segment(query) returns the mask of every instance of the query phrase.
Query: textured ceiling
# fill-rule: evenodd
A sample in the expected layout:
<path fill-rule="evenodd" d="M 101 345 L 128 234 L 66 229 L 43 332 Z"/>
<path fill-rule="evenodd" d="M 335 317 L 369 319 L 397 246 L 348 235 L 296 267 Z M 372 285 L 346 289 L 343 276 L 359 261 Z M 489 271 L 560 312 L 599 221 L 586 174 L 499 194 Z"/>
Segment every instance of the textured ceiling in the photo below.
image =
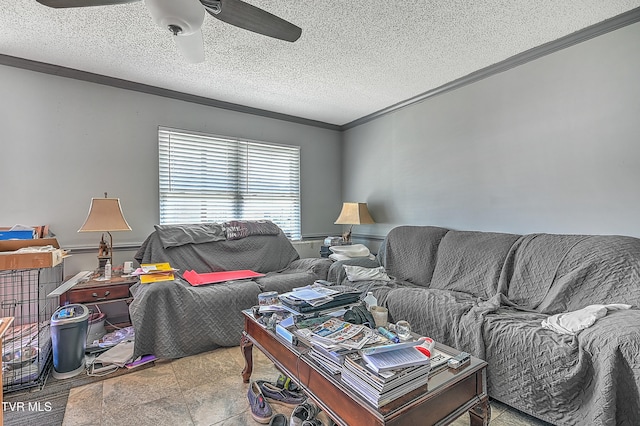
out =
<path fill-rule="evenodd" d="M 206 61 L 199 64 L 189 64 L 182 59 L 168 33 L 154 24 L 143 2 L 122 5 L 69 9 L 51 9 L 31 0 L 0 0 L 0 54 L 48 63 L 228 102 L 338 125 L 351 122 L 523 52 L 640 6 L 640 0 L 496 0 L 404 1 L 390 2 L 354 0 L 335 1 L 253 0 L 247 1 L 303 28 L 302 37 L 295 43 L 283 42 L 230 26 L 207 15 L 203 27 Z"/>

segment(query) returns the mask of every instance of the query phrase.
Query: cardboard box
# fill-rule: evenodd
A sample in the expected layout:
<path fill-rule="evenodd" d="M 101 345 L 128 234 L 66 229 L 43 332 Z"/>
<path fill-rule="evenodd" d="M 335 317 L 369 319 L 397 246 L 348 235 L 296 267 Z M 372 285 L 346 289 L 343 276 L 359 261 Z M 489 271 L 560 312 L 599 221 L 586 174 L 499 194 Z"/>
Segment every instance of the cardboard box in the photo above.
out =
<path fill-rule="evenodd" d="M 52 267 L 62 263 L 65 251 L 61 249 L 56 238 L 42 238 L 31 240 L 12 240 L 0 241 L 0 270 L 31 269 Z M 46 246 L 51 245 L 57 249 L 46 252 L 22 253 L 13 253 L 18 249 L 26 247 Z"/>

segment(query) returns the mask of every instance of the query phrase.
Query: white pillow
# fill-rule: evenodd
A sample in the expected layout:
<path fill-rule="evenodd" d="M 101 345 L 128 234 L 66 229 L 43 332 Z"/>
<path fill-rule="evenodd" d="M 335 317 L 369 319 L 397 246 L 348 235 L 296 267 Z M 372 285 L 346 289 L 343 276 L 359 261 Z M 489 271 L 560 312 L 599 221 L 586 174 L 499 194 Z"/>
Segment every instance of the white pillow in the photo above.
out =
<path fill-rule="evenodd" d="M 386 281 L 390 281 L 390 278 L 387 274 L 384 267 L 381 266 L 376 268 L 367 268 L 359 266 L 347 265 L 343 265 L 348 280 L 353 282 L 357 281 L 374 280 Z"/>
<path fill-rule="evenodd" d="M 370 251 L 365 245 L 361 244 L 354 244 L 350 245 L 336 246 L 331 246 L 330 249 L 333 253 L 337 254 L 344 255 L 351 258 L 356 257 L 366 257 L 370 255 Z"/>

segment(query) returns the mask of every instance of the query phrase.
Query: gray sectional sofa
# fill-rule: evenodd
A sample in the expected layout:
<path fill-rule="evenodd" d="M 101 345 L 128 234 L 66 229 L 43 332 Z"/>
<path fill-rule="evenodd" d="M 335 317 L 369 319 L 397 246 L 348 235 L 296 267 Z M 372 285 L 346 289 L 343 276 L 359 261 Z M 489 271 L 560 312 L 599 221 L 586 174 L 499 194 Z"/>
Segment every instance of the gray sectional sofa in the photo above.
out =
<path fill-rule="evenodd" d="M 379 304 L 388 308 L 391 320 L 408 320 L 416 332 L 470 353 L 488 362 L 488 390 L 490 397 L 545 421 L 560 425 L 640 425 L 640 309 L 640 238 L 617 236 L 533 234 L 529 235 L 459 231 L 427 226 L 402 226 L 392 230 L 381 245 L 375 260 L 353 259 L 345 262 L 366 267 L 384 266 L 392 281 L 348 281 L 341 262 L 334 263 L 329 272 L 328 280 L 374 292 Z M 575 311 L 590 305 L 620 303 L 632 305 L 632 309 L 612 311 L 575 335 L 563 334 L 542 327 L 542 321 L 555 314 Z"/>

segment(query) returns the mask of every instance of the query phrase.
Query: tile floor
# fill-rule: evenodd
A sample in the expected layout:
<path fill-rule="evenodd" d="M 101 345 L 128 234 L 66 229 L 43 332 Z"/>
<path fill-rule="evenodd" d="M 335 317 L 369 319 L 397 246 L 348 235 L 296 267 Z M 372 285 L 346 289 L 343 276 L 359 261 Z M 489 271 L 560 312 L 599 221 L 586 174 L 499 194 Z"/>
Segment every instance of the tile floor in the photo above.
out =
<path fill-rule="evenodd" d="M 240 376 L 244 363 L 239 347 L 220 349 L 190 357 L 175 360 L 156 362 L 155 366 L 140 371 L 75 388 L 70 391 L 63 426 L 98 425 L 112 426 L 123 425 L 148 426 L 201 425 L 259 425 L 251 417 L 246 397 L 248 385 L 243 383 Z M 492 426 L 541 426 L 546 424 L 492 401 Z M 258 350 L 254 349 L 254 364 L 253 379 L 275 380 L 279 374 L 272 363 Z M 453 426 L 461 426 L 470 424 L 467 414 L 453 422 Z M 290 415 L 291 409 L 273 404 L 274 411 Z"/>

